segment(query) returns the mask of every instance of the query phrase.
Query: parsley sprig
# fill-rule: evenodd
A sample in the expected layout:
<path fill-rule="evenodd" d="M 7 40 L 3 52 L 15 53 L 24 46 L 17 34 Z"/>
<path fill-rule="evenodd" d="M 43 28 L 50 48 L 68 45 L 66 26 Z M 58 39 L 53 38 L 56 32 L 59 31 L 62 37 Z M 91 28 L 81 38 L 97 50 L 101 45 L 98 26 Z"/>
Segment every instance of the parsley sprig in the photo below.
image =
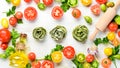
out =
<path fill-rule="evenodd" d="M 9 11 L 5 12 L 6 14 L 6 16 L 14 15 L 15 14 L 16 6 L 12 6 L 11 10 L 10 8 Z"/>
<path fill-rule="evenodd" d="M 99 44 L 103 44 L 101 43 L 105 44 L 109 43 L 109 41 L 107 37 L 102 38 L 104 39 L 100 38 L 96 38 L 96 40 L 94 40 L 94 43 L 97 47 Z"/>
<path fill-rule="evenodd" d="M 20 34 L 16 31 L 14 30 L 16 29 L 12 29 L 11 36 L 12 40 L 12 44 L 15 48 L 16 44 L 16 40 L 20 37 Z"/>

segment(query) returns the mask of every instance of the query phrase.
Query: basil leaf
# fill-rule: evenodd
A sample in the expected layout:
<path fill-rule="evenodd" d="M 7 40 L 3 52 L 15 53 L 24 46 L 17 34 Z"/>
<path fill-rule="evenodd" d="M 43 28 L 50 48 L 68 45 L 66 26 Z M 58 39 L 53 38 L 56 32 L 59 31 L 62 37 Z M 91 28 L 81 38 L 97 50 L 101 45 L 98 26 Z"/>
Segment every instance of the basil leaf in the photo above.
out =
<path fill-rule="evenodd" d="M 17 20 L 18 24 L 23 24 L 23 23 L 22 19 L 19 19 Z"/>
<path fill-rule="evenodd" d="M 51 61 L 52 60 L 51 55 L 46 55 L 44 59 L 46 60 L 50 60 Z"/>

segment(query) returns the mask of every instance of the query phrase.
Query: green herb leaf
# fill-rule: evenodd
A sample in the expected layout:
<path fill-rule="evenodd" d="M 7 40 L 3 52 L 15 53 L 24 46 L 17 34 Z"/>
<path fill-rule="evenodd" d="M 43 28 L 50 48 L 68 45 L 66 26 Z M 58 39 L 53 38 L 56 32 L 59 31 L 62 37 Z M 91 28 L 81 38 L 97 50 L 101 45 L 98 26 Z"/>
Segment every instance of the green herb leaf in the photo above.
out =
<path fill-rule="evenodd" d="M 102 43 L 102 42 L 101 38 L 96 38 L 96 40 L 94 42 L 97 47 L 98 45 L 98 44 Z"/>
<path fill-rule="evenodd" d="M 12 6 L 12 8 L 8 10 L 10 11 L 6 12 L 6 15 L 9 16 L 15 14 L 15 12 L 16 6 Z"/>
<path fill-rule="evenodd" d="M 17 20 L 18 24 L 23 24 L 23 23 L 22 19 L 19 19 Z"/>
<path fill-rule="evenodd" d="M 62 45 L 58 44 L 57 43 L 56 48 L 52 49 L 52 52 L 57 51 L 62 51 L 64 47 Z"/>
<path fill-rule="evenodd" d="M 70 6 L 67 4 L 65 3 L 60 6 L 65 13 L 68 9 L 69 11 Z"/>
<path fill-rule="evenodd" d="M 31 68 L 31 64 L 29 62 L 26 66 L 26 68 Z"/>
<path fill-rule="evenodd" d="M 6 0 L 7 3 L 10 3 L 12 1 L 10 0 Z"/>
<path fill-rule="evenodd" d="M 46 55 L 44 59 L 46 60 L 50 60 L 51 61 L 52 60 L 51 55 Z"/>
<path fill-rule="evenodd" d="M 20 35 L 17 31 L 16 32 L 14 28 L 11 33 L 12 39 L 12 44 L 15 48 L 16 40 L 16 39 L 20 37 Z"/>
<path fill-rule="evenodd" d="M 107 37 L 102 38 L 104 39 L 98 38 L 97 37 L 95 41 L 94 39 L 94 43 L 97 47 L 99 44 L 103 44 L 101 43 L 105 44 L 109 43 L 109 41 Z"/>
<path fill-rule="evenodd" d="M 106 37 L 104 38 L 103 39 L 103 43 L 106 44 L 109 42 L 108 38 Z"/>

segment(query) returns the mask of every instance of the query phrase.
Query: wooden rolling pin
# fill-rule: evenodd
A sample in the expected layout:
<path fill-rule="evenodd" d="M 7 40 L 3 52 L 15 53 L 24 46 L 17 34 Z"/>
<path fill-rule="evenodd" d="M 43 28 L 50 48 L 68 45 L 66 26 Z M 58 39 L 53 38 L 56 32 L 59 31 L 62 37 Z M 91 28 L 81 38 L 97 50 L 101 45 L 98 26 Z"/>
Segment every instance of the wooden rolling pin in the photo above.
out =
<path fill-rule="evenodd" d="M 94 40 L 94 39 L 96 35 L 99 31 L 104 31 L 108 25 L 112 20 L 115 16 L 118 8 L 120 5 L 120 0 L 117 0 L 117 1 L 114 7 L 113 8 L 109 8 L 104 14 L 104 15 L 100 17 L 100 18 L 96 24 L 95 26 L 96 26 L 95 30 L 90 36 L 90 40 Z"/>

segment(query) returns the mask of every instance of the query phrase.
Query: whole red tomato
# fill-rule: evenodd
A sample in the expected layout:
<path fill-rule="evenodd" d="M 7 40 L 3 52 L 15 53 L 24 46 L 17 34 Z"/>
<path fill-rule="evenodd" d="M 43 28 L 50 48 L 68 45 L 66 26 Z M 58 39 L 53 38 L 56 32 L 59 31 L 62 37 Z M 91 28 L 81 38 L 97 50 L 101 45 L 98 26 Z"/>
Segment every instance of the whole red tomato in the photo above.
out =
<path fill-rule="evenodd" d="M 35 61 L 33 62 L 32 63 L 32 68 L 40 68 L 41 67 L 41 63 L 39 61 Z"/>
<path fill-rule="evenodd" d="M 3 29 L 5 28 L 1 29 L 0 30 L 0 41 L 2 41 L 2 43 L 8 43 L 10 41 L 11 35 L 10 31 L 7 29 Z"/>
<path fill-rule="evenodd" d="M 14 17 L 10 17 L 9 22 L 11 26 L 15 27 L 17 23 L 17 19 Z"/>
<path fill-rule="evenodd" d="M 89 63 L 94 61 L 94 56 L 92 54 L 88 54 L 86 58 L 86 61 L 89 62 Z"/>
<path fill-rule="evenodd" d="M 23 17 L 23 13 L 21 11 L 17 11 L 15 15 L 16 18 L 18 19 L 22 19 Z"/>
<path fill-rule="evenodd" d="M 73 17 L 76 18 L 80 18 L 81 14 L 81 11 L 78 9 L 73 9 L 72 14 Z"/>
<path fill-rule="evenodd" d="M 2 50 L 6 50 L 8 46 L 8 44 L 4 43 L 2 43 L 0 47 L 1 47 Z"/>
<path fill-rule="evenodd" d="M 113 32 L 117 31 L 118 29 L 118 25 L 115 23 L 113 22 L 108 25 L 108 29 Z"/>
<path fill-rule="evenodd" d="M 29 60 L 33 61 L 37 58 L 36 57 L 35 53 L 31 52 L 28 54 L 28 56 Z"/>

